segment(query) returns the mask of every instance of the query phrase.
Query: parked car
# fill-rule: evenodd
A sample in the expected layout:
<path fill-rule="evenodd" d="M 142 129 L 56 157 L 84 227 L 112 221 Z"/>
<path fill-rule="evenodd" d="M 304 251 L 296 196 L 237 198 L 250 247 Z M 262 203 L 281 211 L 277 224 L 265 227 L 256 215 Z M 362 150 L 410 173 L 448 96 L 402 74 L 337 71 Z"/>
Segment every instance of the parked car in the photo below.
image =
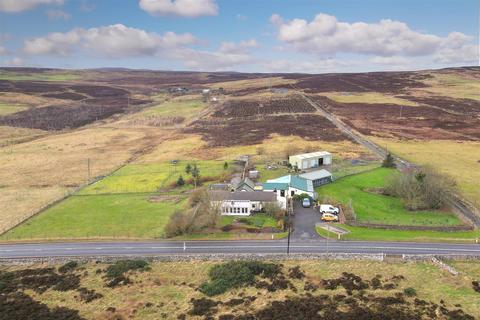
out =
<path fill-rule="evenodd" d="M 329 204 L 321 204 L 320 207 L 320 213 L 330 213 L 336 215 L 340 214 L 339 213 L 339 208 L 333 206 Z"/>
<path fill-rule="evenodd" d="M 309 198 L 304 198 L 302 201 L 302 206 L 305 208 L 309 208 L 311 206 L 311 202 Z"/>
<path fill-rule="evenodd" d="M 322 221 L 326 221 L 327 222 L 331 221 L 335 222 L 339 220 L 338 216 L 331 213 L 323 213 L 321 219 Z"/>

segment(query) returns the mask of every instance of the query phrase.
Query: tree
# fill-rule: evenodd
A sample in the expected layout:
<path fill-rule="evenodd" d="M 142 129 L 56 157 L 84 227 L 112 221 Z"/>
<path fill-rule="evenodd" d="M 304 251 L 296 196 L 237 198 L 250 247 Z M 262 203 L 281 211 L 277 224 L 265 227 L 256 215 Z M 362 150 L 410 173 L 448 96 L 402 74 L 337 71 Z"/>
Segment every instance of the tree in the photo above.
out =
<path fill-rule="evenodd" d="M 396 168 L 395 160 L 391 153 L 387 153 L 387 154 L 384 160 L 383 159 L 382 167 L 391 168 Z"/>
<path fill-rule="evenodd" d="M 228 166 L 228 162 L 225 162 L 223 166 L 224 170 L 227 170 L 229 165 Z"/>
<path fill-rule="evenodd" d="M 185 168 L 185 172 L 188 174 L 190 174 L 192 169 L 191 165 L 192 164 L 188 163 Z"/>
<path fill-rule="evenodd" d="M 183 175 L 180 175 L 176 182 L 176 185 L 179 187 L 183 186 L 184 184 L 185 186 L 185 182 L 182 176 Z"/>
<path fill-rule="evenodd" d="M 195 188 L 197 187 L 197 183 L 200 176 L 200 171 L 195 163 L 193 167 L 191 170 L 191 174 L 194 180 L 194 184 Z"/>

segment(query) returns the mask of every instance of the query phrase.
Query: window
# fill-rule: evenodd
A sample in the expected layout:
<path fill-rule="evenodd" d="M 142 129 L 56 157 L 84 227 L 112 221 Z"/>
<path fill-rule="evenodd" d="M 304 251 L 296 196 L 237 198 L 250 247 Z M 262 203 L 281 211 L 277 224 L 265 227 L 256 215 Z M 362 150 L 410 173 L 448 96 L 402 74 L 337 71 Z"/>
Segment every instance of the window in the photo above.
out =
<path fill-rule="evenodd" d="M 252 204 L 252 208 L 255 208 L 257 206 L 254 204 Z"/>
<path fill-rule="evenodd" d="M 281 190 L 280 192 L 280 196 L 283 197 L 285 197 L 285 190 Z"/>

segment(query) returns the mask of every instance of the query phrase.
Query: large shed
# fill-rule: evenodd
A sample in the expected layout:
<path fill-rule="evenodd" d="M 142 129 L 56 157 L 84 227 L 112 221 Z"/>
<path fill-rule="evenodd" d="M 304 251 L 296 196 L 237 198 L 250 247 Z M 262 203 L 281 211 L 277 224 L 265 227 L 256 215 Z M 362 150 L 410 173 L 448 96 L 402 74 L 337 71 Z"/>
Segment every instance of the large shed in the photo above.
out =
<path fill-rule="evenodd" d="M 312 168 L 316 168 L 325 165 L 330 165 L 332 162 L 332 156 L 330 152 L 324 151 L 320 151 L 316 152 L 294 155 L 289 157 L 289 162 L 293 167 L 297 167 L 298 169 L 303 170 Z"/>

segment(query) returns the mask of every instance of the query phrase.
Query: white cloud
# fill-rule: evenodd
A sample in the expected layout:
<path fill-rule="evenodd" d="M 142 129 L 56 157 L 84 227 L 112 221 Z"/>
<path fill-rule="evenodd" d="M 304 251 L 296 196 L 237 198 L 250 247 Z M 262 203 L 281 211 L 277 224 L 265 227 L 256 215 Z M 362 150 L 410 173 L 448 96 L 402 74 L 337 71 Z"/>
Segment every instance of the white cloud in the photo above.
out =
<path fill-rule="evenodd" d="M 179 47 L 191 44 L 196 43 L 196 39 L 190 33 L 182 34 L 176 34 L 172 32 L 167 32 L 162 35 L 134 28 L 127 27 L 121 24 L 87 29 L 77 28 L 65 33 L 51 33 L 44 37 L 37 38 L 26 40 L 23 49 L 25 53 L 34 54 L 68 55 L 77 50 L 83 49 L 94 55 L 113 58 L 118 58 L 138 56 L 152 56 L 156 54 L 160 51 Z"/>
<path fill-rule="evenodd" d="M 389 57 L 381 56 L 376 56 L 370 59 L 369 60 L 369 61 L 375 64 L 388 65 L 405 65 L 409 64 L 409 59 L 405 58 L 406 57 L 393 56 Z"/>
<path fill-rule="evenodd" d="M 218 15 L 218 7 L 215 0 L 140 0 L 139 3 L 140 8 L 152 15 L 157 16 L 175 16 L 188 17 L 209 16 Z"/>
<path fill-rule="evenodd" d="M 64 0 L 0 0 L 0 11 L 12 13 L 22 12 L 25 11 L 30 10 L 40 5 L 50 5 L 48 4 L 62 5 L 64 2 Z"/>
<path fill-rule="evenodd" d="M 255 39 L 249 39 L 251 40 L 242 41 L 238 43 L 230 42 L 225 42 L 221 43 L 217 51 L 205 51 L 188 48 L 172 51 L 170 55 L 173 59 L 178 59 L 187 67 L 196 70 L 220 71 L 233 70 L 243 65 L 255 63 L 256 61 L 250 51 L 253 48 L 259 47 Z"/>
<path fill-rule="evenodd" d="M 72 16 L 68 13 L 64 11 L 60 10 L 49 10 L 45 12 L 49 20 L 58 20 L 62 19 L 65 20 L 69 20 L 71 17 Z"/>
<path fill-rule="evenodd" d="M 22 59 L 18 57 L 14 57 L 11 59 L 3 61 L 3 66 L 12 67 L 17 67 L 26 66 L 26 62 Z"/>
<path fill-rule="evenodd" d="M 51 33 L 46 36 L 32 39 L 28 39 L 24 41 L 23 51 L 28 54 L 37 55 L 45 55 L 49 54 L 54 55 L 63 55 L 63 56 L 71 54 L 74 50 L 76 45 L 80 43 L 83 34 L 86 30 L 78 28 L 65 33 L 55 32 L 56 33 Z"/>
<path fill-rule="evenodd" d="M 297 51 L 319 55 L 329 55 L 341 53 L 372 55 L 384 57 L 405 56 L 424 56 L 436 54 L 443 50 L 449 51 L 464 48 L 473 39 L 456 31 L 445 37 L 414 31 L 405 23 L 388 19 L 381 20 L 377 23 L 368 23 L 360 22 L 350 23 L 338 21 L 336 17 L 321 13 L 309 22 L 303 19 L 295 19 L 287 21 L 275 14 L 271 16 L 270 20 L 277 30 L 277 38 Z"/>

